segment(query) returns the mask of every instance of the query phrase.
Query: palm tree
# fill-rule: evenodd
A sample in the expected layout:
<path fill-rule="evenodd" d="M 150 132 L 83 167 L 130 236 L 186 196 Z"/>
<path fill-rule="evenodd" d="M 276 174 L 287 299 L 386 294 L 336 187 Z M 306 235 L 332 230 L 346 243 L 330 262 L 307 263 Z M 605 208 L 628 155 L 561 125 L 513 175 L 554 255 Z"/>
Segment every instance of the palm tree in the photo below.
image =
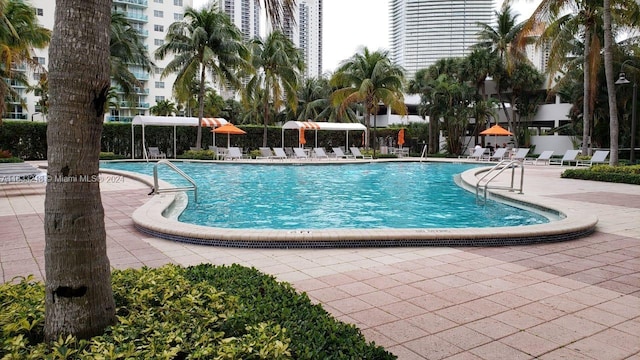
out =
<path fill-rule="evenodd" d="M 29 92 L 34 92 L 35 96 L 40 96 L 40 98 L 36 103 L 37 107 L 38 106 L 44 120 L 46 121 L 46 117 L 48 113 L 49 100 L 48 81 L 48 77 L 47 72 L 40 73 L 39 81 L 36 84 L 27 86 L 26 91 Z"/>
<path fill-rule="evenodd" d="M 370 127 L 370 116 L 374 113 L 374 156 L 376 148 L 375 140 L 377 136 L 376 125 L 376 118 L 378 109 L 381 103 L 390 107 L 400 115 L 406 115 L 406 108 L 402 91 L 404 78 L 403 69 L 391 62 L 387 51 L 370 52 L 367 47 L 360 52 L 343 62 L 331 78 L 330 83 L 338 88 L 332 95 L 332 103 L 340 106 L 343 113 L 349 105 L 355 103 L 363 103 L 365 124 L 368 134 Z M 369 148 L 368 137 L 365 146 Z"/>
<path fill-rule="evenodd" d="M 155 55 L 157 59 L 163 59 L 170 53 L 175 54 L 175 58 L 168 63 L 162 75 L 164 77 L 172 73 L 176 73 L 177 77 L 173 86 L 175 90 L 188 88 L 195 78 L 199 83 L 198 102 L 198 117 L 201 121 L 203 116 L 206 79 L 207 72 L 222 85 L 240 86 L 240 81 L 237 75 L 237 71 L 242 69 L 249 70 L 249 53 L 242 42 L 242 35 L 226 14 L 218 10 L 213 3 L 210 7 L 199 10 L 191 8 L 186 9 L 183 21 L 173 23 L 169 26 L 165 41 L 156 51 Z M 197 129 L 196 147 L 201 149 L 202 139 L 202 129 L 200 124 Z"/>
<path fill-rule="evenodd" d="M 111 268 L 107 254 L 104 215 L 100 194 L 100 183 L 94 180 L 99 170 L 99 156 L 105 104 L 110 87 L 109 66 L 109 31 L 111 8 L 111 0 L 80 1 L 76 0 L 57 0 L 53 36 L 51 40 L 49 72 L 50 109 L 47 131 L 48 161 L 44 223 L 46 244 L 44 253 L 46 278 L 45 315 L 45 335 L 48 342 L 70 335 L 85 339 L 99 334 L 116 321 L 114 300 L 111 285 Z"/>
<path fill-rule="evenodd" d="M 582 152 L 586 154 L 589 149 L 591 124 L 597 87 L 597 73 L 600 66 L 602 47 L 602 35 L 604 8 L 601 0 L 543 0 L 525 23 L 522 30 L 525 35 L 541 27 L 546 28 L 538 42 L 551 44 L 550 56 L 548 66 L 549 73 L 554 74 L 563 69 L 567 55 L 575 49 L 576 38 L 581 38 L 583 45 L 582 57 L 583 63 L 583 131 Z M 611 5 L 607 8 L 612 9 L 611 16 L 615 21 L 618 29 L 633 28 L 638 22 L 638 3 L 633 0 L 612 0 Z M 609 96 L 616 96 L 611 91 Z M 613 119 L 615 127 L 617 122 Z M 617 134 L 615 142 L 617 146 Z"/>
<path fill-rule="evenodd" d="M 158 116 L 170 116 L 174 115 L 177 111 L 175 104 L 169 100 L 161 100 L 155 103 L 157 104 L 153 106 L 149 109 L 151 113 L 152 114 Z"/>
<path fill-rule="evenodd" d="M 262 92 L 263 129 L 263 146 L 267 147 L 267 127 L 270 122 L 270 107 L 279 112 L 286 101 L 295 113 L 298 99 L 297 89 L 301 79 L 301 75 L 304 68 L 304 60 L 302 55 L 292 42 L 281 31 L 274 31 L 268 35 L 265 40 L 257 39 L 252 40 L 250 45 L 252 56 L 252 64 L 257 73 L 249 81 L 246 87 L 245 102 L 256 102 L 258 98 L 256 91 Z"/>
<path fill-rule="evenodd" d="M 26 78 L 18 76 L 21 74 L 12 70 L 12 66 L 24 64 L 34 67 L 40 67 L 40 65 L 32 59 L 33 48 L 45 48 L 50 40 L 51 32 L 38 24 L 34 8 L 21 0 L 0 0 L 0 78 L 9 79 L 20 82 L 26 82 Z M 6 108 L 5 100 L 8 95 L 16 93 L 6 81 L 0 81 L 0 123 L 3 114 Z"/>
<path fill-rule="evenodd" d="M 149 56 L 141 36 L 139 32 L 133 27 L 124 14 L 116 12 L 111 14 L 110 33 L 110 60 L 111 78 L 119 87 L 126 98 L 131 98 L 135 93 L 135 88 L 142 88 L 143 86 L 131 71 L 130 67 L 135 66 L 149 72 L 154 65 Z"/>

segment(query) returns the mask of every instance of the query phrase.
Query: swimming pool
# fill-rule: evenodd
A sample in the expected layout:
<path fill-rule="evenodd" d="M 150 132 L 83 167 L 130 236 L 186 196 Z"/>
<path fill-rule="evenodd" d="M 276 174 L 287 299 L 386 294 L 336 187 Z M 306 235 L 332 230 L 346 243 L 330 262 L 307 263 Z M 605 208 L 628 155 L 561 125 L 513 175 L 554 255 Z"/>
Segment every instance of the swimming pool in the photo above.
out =
<path fill-rule="evenodd" d="M 548 223 L 549 219 L 539 214 L 492 201 L 484 205 L 476 205 L 475 196 L 454 184 L 454 175 L 479 165 L 438 163 L 378 163 L 300 166 L 286 165 L 186 163 L 175 162 L 177 166 L 197 181 L 199 190 L 199 203 L 190 199 L 188 206 L 178 219 L 182 222 L 212 227 L 234 229 L 385 229 L 474 228 L 516 226 Z M 154 163 L 101 163 L 102 168 L 125 170 L 151 175 Z M 177 186 L 186 185 L 183 180 L 165 166 L 159 166 L 159 177 Z"/>

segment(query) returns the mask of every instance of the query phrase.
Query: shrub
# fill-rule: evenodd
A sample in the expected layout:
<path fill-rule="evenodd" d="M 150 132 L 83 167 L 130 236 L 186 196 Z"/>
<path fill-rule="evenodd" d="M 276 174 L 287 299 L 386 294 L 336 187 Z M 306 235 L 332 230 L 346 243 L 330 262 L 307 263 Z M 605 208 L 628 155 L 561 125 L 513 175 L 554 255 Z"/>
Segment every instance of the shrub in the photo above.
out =
<path fill-rule="evenodd" d="M 562 178 L 568 178 L 597 181 L 632 184 L 640 185 L 640 165 L 626 166 L 594 165 L 590 168 L 584 169 L 566 169 L 561 175 Z"/>
<path fill-rule="evenodd" d="M 168 265 L 161 268 L 115 271 L 112 277 L 117 319 L 117 324 L 110 327 L 101 335 L 87 340 L 79 340 L 72 336 L 62 337 L 51 343 L 44 343 L 44 285 L 28 277 L 17 283 L 0 285 L 0 300 L 3 310 L 0 314 L 0 359 L 117 359 L 186 359 L 293 359 L 394 359 L 395 357 L 373 344 L 367 344 L 357 328 L 339 322 L 332 318 L 318 305 L 313 305 L 305 294 L 299 294 L 286 283 L 279 283 L 272 277 L 238 265 L 218 267 L 210 265 L 201 265 L 189 268 Z"/>
<path fill-rule="evenodd" d="M 208 160 L 210 160 L 214 159 L 215 155 L 215 154 L 213 150 L 205 149 L 201 149 L 199 150 L 189 150 L 185 151 L 182 155 L 178 156 L 178 158 L 185 159 Z"/>
<path fill-rule="evenodd" d="M 112 152 L 100 152 L 100 160 L 114 160 L 125 159 L 126 157 L 125 155 L 115 154 Z"/>

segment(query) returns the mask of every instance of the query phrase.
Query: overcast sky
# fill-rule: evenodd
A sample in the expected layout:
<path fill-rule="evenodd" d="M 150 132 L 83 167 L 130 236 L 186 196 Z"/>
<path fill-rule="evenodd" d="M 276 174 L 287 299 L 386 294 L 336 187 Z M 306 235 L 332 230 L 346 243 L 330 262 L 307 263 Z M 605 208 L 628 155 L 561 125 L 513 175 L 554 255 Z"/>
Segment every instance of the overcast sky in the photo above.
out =
<path fill-rule="evenodd" d="M 325 72 L 334 70 L 341 61 L 349 58 L 364 46 L 373 51 L 381 49 L 389 50 L 389 0 L 323 0 L 324 11 L 323 22 L 323 68 Z M 535 9 L 540 0 L 515 0 L 513 7 L 520 15 L 527 16 Z M 194 0 L 194 7 L 199 7 L 207 3 L 207 0 Z M 497 10 L 501 5 L 503 0 L 495 0 Z"/>

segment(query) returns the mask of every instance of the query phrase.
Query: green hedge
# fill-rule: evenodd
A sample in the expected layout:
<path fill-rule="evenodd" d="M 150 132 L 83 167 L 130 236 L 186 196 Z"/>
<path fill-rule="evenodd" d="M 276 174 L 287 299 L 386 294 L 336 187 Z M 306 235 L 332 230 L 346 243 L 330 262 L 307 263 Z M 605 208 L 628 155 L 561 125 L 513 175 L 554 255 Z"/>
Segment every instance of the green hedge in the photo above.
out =
<path fill-rule="evenodd" d="M 0 150 L 9 150 L 14 156 L 27 160 L 46 160 L 46 123 L 39 122 L 17 121 L 4 120 L 0 126 Z M 113 122 L 104 124 L 101 140 L 101 151 L 105 153 L 112 153 L 116 156 L 131 158 L 132 127 L 130 123 L 119 123 Z M 159 147 L 161 151 L 172 157 L 174 142 L 174 126 L 146 126 L 145 131 L 146 145 Z M 239 125 L 240 128 L 246 131 L 247 135 L 231 135 L 230 139 L 231 145 L 254 150 L 263 145 L 263 137 L 264 127 L 260 125 Z M 197 134 L 197 127 L 180 126 L 175 128 L 176 138 L 177 155 L 181 155 L 195 145 Z M 318 146 L 323 146 L 329 148 L 333 146 L 345 146 L 345 131 L 317 131 Z M 267 131 L 267 146 L 274 147 L 280 147 L 282 143 L 282 128 L 277 126 L 268 126 Z M 135 158 L 142 158 L 142 126 L 134 126 Z M 285 147 L 298 146 L 298 131 L 287 130 L 285 134 Z M 202 128 L 202 148 L 207 150 L 213 141 L 213 137 L 209 128 Z M 399 129 L 377 129 L 377 135 L 381 138 L 396 138 Z M 353 131 L 349 133 L 349 144 L 355 146 L 362 146 L 362 133 Z M 217 133 L 215 137 L 217 147 L 227 147 L 227 135 Z M 308 147 L 315 146 L 316 132 L 308 130 L 305 134 Z M 413 140 L 407 133 L 405 147 L 410 147 Z"/>
<path fill-rule="evenodd" d="M 566 169 L 561 175 L 562 178 L 567 178 L 598 181 L 633 184 L 640 185 L 640 165 L 623 166 L 597 165 L 584 169 Z"/>
<path fill-rule="evenodd" d="M 307 295 L 298 293 L 289 284 L 277 282 L 274 277 L 262 274 L 255 269 L 236 265 L 219 267 L 206 264 L 188 268 L 170 265 L 155 269 L 144 268 L 114 271 L 112 279 L 118 321 L 101 335 L 84 341 L 69 336 L 50 343 L 44 343 L 44 285 L 29 278 L 18 283 L 0 285 L 0 358 L 5 359 L 382 359 L 397 358 L 375 344 L 367 342 L 356 327 L 334 320 L 320 305 L 313 305 Z"/>

